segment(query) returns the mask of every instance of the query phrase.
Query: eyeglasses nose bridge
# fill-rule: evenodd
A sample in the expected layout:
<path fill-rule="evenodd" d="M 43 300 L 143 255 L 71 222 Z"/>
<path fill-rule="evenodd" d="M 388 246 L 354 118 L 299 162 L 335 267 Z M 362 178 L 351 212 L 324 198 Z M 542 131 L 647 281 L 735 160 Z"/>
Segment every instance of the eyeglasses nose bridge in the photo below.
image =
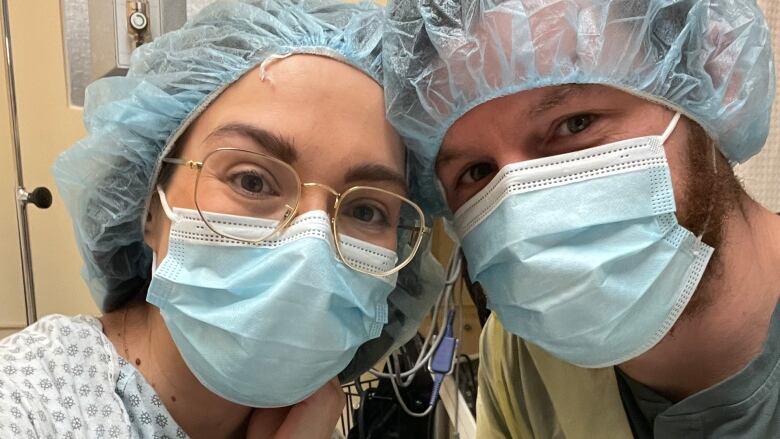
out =
<path fill-rule="evenodd" d="M 300 205 L 300 202 L 294 207 L 286 205 L 286 211 L 280 224 L 275 233 L 278 233 L 285 229 L 292 221 L 297 212 Z M 330 193 L 335 197 L 334 210 L 337 205 L 342 194 L 338 192 L 330 186 L 321 183 L 313 182 L 302 183 L 302 187 L 313 187 L 322 189 Z M 335 224 L 335 218 L 331 218 L 331 222 L 334 229 L 334 233 L 336 233 Z"/>
<path fill-rule="evenodd" d="M 307 187 L 315 187 L 326 190 L 328 192 L 332 194 L 337 198 L 341 197 L 341 193 L 337 192 L 336 190 L 329 186 L 321 183 L 313 182 L 306 182 L 308 183 L 303 183 L 302 186 Z"/>
<path fill-rule="evenodd" d="M 308 182 L 306 183 L 302 183 L 302 186 L 306 188 L 318 188 L 324 190 L 328 192 L 334 196 L 335 200 L 333 207 L 334 211 L 338 204 L 342 194 L 337 191 L 333 188 L 329 186 L 322 183 L 312 182 Z"/>

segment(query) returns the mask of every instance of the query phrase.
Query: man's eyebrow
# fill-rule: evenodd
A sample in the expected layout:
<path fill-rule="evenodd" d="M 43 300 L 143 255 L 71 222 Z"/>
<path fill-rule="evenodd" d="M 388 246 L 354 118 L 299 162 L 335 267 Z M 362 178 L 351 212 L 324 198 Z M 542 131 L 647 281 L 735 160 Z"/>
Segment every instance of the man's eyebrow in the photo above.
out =
<path fill-rule="evenodd" d="M 545 91 L 538 100 L 538 104 L 531 108 L 523 115 L 518 115 L 518 120 L 532 120 L 551 110 L 559 107 L 565 104 L 571 99 L 585 93 L 585 88 L 575 85 L 564 85 L 549 88 L 550 90 Z M 435 169 L 438 170 L 450 162 L 460 159 L 470 151 L 479 150 L 479 146 L 464 146 L 448 145 L 443 143 L 441 147 L 435 163 Z"/>
<path fill-rule="evenodd" d="M 436 172 L 450 162 L 457 160 L 463 157 L 468 151 L 477 150 L 477 146 L 470 147 L 450 146 L 443 143 L 435 162 L 434 168 Z"/>
<path fill-rule="evenodd" d="M 207 136 L 206 140 L 223 137 L 232 136 L 240 136 L 250 139 L 257 147 L 270 155 L 287 163 L 291 164 L 298 160 L 298 154 L 293 144 L 285 139 L 266 130 L 256 126 L 240 123 L 233 123 L 221 126 Z"/>
<path fill-rule="evenodd" d="M 397 186 L 405 192 L 407 187 L 406 180 L 402 174 L 384 165 L 376 163 L 369 163 L 355 166 L 347 170 L 344 179 L 345 183 L 362 182 L 374 182 L 378 183 L 382 182 L 391 184 Z"/>
<path fill-rule="evenodd" d="M 575 85 L 566 85 L 552 88 L 551 90 L 545 92 L 538 100 L 539 103 L 528 111 L 527 116 L 529 120 L 532 120 L 551 110 L 561 106 L 568 102 L 569 99 L 579 95 L 583 92 L 583 88 Z"/>

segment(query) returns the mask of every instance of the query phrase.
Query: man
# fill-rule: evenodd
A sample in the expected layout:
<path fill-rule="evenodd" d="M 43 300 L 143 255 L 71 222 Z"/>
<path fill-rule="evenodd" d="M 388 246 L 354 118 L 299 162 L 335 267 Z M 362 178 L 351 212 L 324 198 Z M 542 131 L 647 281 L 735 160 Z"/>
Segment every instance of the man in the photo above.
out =
<path fill-rule="evenodd" d="M 442 275 L 430 252 L 419 209 L 405 199 L 405 151 L 399 137 L 386 120 L 381 83 L 381 8 L 371 4 L 356 5 L 325 0 L 236 0 L 213 2 L 181 27 L 134 51 L 128 75 L 101 79 L 88 87 L 85 108 L 86 137 L 61 154 L 53 169 L 63 200 L 72 217 L 76 241 L 84 261 L 84 276 L 102 316 L 50 315 L 0 342 L 0 438 L 330 438 L 346 401 L 338 380 L 350 382 L 411 337 L 441 288 Z"/>
<path fill-rule="evenodd" d="M 470 278 L 482 285 L 494 314 L 483 332 L 477 424 L 480 438 L 613 438 L 780 437 L 780 318 L 774 318 L 780 293 L 780 218 L 749 198 L 735 177 L 730 164 L 746 161 L 760 150 L 766 139 L 775 81 L 768 27 L 754 0 L 695 1 L 679 0 L 518 0 L 503 2 L 480 0 L 391 2 L 385 45 L 386 95 L 389 117 L 415 153 L 418 192 L 430 202 L 428 207 L 447 217 L 467 261 Z"/>

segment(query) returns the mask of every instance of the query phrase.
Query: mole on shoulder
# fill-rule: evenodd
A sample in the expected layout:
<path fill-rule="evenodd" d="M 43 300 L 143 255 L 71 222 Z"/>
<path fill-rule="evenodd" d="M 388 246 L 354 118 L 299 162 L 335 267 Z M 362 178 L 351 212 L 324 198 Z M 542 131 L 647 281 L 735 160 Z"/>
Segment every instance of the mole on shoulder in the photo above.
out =
<path fill-rule="evenodd" d="M 171 397 L 171 400 L 174 402 L 176 402 L 176 398 L 173 394 Z"/>
<path fill-rule="evenodd" d="M 141 362 L 140 358 L 136 358 L 135 360 L 135 364 L 138 366 L 142 365 L 141 364 Z"/>

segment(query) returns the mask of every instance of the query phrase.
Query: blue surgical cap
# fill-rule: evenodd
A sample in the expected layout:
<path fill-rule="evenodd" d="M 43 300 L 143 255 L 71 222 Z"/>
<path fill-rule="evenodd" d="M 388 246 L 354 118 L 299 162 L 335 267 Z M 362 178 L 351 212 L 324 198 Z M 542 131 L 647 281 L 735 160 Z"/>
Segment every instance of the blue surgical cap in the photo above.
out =
<path fill-rule="evenodd" d="M 389 117 L 414 153 L 415 190 L 434 214 L 451 214 L 443 202 L 433 166 L 445 133 L 456 120 L 474 107 L 496 98 L 541 87 L 568 84 L 598 84 L 610 86 L 675 109 L 700 124 L 716 142 L 725 157 L 733 162 L 742 162 L 759 152 L 766 141 L 775 89 L 770 29 L 754 0 L 390 0 L 384 43 L 385 91 Z"/>
<path fill-rule="evenodd" d="M 100 79 L 87 88 L 83 118 L 89 135 L 61 154 L 53 168 L 61 196 L 71 215 L 80 252 L 85 262 L 83 275 L 98 306 L 104 311 L 116 310 L 145 289 L 151 263 L 151 250 L 143 243 L 143 224 L 162 159 L 193 120 L 227 87 L 269 57 L 299 53 L 327 56 L 349 64 L 380 82 L 382 78 L 381 46 L 383 11 L 374 4 L 348 4 L 311 0 L 225 0 L 209 5 L 181 28 L 137 49 L 132 56 L 130 69 L 126 76 Z M 419 255 L 399 276 L 398 286 L 390 296 L 390 319 L 381 337 L 384 349 L 397 345 L 409 338 L 431 305 L 441 284 L 441 268 L 432 260 L 427 242 Z M 366 363 L 385 353 L 369 347 L 380 345 L 375 343 L 359 352 Z M 365 370 L 371 363 L 353 369 Z"/>

